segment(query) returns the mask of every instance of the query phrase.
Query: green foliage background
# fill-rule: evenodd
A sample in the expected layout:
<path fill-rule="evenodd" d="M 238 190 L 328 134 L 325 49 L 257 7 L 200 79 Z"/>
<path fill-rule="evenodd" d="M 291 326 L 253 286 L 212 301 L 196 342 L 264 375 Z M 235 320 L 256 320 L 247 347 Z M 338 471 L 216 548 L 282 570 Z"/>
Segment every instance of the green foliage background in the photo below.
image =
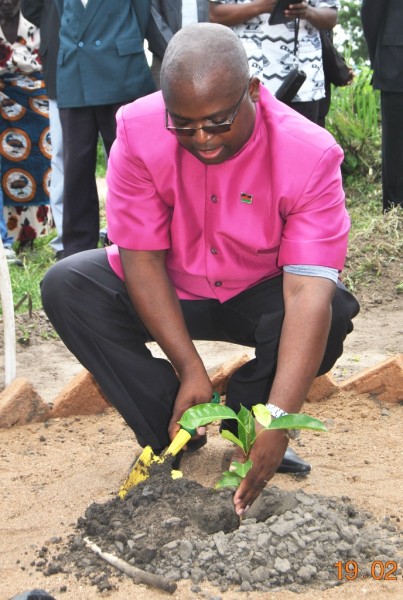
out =
<path fill-rule="evenodd" d="M 361 0 L 341 0 L 341 8 L 338 12 L 338 22 L 351 50 L 351 57 L 354 64 L 359 64 L 368 60 L 368 54 L 366 44 L 362 32 L 362 27 L 360 15 Z M 337 34 L 336 36 L 336 44 L 339 50 L 344 51 L 337 42 Z M 384 0 L 378 0 L 381 2 Z"/>
<path fill-rule="evenodd" d="M 349 86 L 332 89 L 332 98 L 331 107 L 326 122 L 326 127 L 334 136 L 344 151 L 345 157 L 342 167 L 344 178 L 347 185 L 357 182 L 362 178 L 364 181 L 379 182 L 381 175 L 381 139 L 380 116 L 380 103 L 379 92 L 373 90 L 371 83 L 372 72 L 367 65 L 362 64 L 356 69 L 353 83 Z"/>

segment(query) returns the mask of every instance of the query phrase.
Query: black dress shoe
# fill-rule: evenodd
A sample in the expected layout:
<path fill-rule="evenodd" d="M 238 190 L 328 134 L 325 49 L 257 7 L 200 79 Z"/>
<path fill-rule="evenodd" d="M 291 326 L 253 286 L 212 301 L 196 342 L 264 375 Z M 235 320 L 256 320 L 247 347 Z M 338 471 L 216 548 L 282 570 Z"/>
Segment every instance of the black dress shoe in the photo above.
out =
<path fill-rule="evenodd" d="M 303 475 L 307 475 L 311 470 L 311 465 L 298 456 L 292 448 L 288 447 L 285 453 L 282 461 L 277 470 L 278 473 L 285 473 Z"/>

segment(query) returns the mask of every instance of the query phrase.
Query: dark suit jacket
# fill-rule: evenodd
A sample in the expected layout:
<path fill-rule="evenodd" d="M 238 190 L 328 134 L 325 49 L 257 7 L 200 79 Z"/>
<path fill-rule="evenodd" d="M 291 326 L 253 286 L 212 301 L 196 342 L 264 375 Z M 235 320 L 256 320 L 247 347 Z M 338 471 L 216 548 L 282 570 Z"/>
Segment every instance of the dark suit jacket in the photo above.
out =
<path fill-rule="evenodd" d="M 371 65 L 374 70 L 374 76 L 373 83 L 375 88 L 391 92 L 403 92 L 403 0 L 363 0 L 361 11 L 361 16 L 364 34 L 368 47 Z"/>
<path fill-rule="evenodd" d="M 39 52 L 42 61 L 44 78 L 46 85 L 48 98 L 52 99 L 56 99 L 56 64 L 59 47 L 59 38 L 60 20 L 58 12 L 53 0 L 21 0 L 21 11 L 25 18 L 36 26 L 40 28 L 40 34 L 41 38 Z"/>
<path fill-rule="evenodd" d="M 63 108 L 104 105 L 129 102 L 154 91 L 155 87 L 144 51 L 144 38 L 150 15 L 150 0 L 89 0 L 85 9 L 81 0 L 54 0 L 58 9 L 61 20 L 60 45 L 57 62 L 57 77 L 58 107 Z"/>
<path fill-rule="evenodd" d="M 164 54 L 168 43 L 173 36 L 182 27 L 182 0 L 151 0 L 151 17 L 148 30 L 146 35 L 150 51 L 162 60 Z M 197 0 L 198 22 L 208 22 L 208 0 Z"/>

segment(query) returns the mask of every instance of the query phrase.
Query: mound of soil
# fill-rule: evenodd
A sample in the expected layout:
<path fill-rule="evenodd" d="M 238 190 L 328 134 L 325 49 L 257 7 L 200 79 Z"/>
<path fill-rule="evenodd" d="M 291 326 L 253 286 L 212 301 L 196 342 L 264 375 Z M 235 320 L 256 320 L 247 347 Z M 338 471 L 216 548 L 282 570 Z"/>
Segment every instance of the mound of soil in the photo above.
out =
<path fill-rule="evenodd" d="M 129 564 L 159 576 L 159 581 L 173 582 L 181 580 L 191 580 L 194 591 L 202 591 L 198 585 L 207 580 L 223 592 L 232 587 L 237 592 L 268 591 L 285 588 L 298 593 L 308 586 L 322 590 L 342 584 L 339 569 L 353 556 L 356 565 L 367 565 L 359 574 L 364 578 L 378 576 L 386 571 L 392 581 L 401 576 L 401 568 L 397 566 L 402 558 L 403 540 L 395 524 L 388 518 L 380 525 L 376 523 L 370 513 L 357 510 L 347 497 L 335 499 L 298 492 L 287 492 L 274 487 L 264 491 L 246 518 L 240 521 L 232 509 L 231 492 L 227 490 L 216 491 L 186 479 L 171 479 L 170 463 L 151 467 L 150 478 L 131 489 L 123 501 L 117 497 L 103 504 L 93 503 L 76 525 L 76 534 L 52 557 L 41 551 L 41 567 L 46 575 L 70 572 L 96 586 L 101 591 L 114 589 L 109 577 L 115 572 L 87 547 L 88 539 L 106 552 L 119 557 Z"/>

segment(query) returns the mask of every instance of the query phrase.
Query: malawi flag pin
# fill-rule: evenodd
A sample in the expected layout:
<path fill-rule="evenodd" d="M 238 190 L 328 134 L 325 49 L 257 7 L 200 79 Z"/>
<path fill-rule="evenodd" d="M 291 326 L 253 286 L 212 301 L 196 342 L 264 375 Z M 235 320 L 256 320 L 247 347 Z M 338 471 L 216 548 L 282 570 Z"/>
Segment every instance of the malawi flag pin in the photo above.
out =
<path fill-rule="evenodd" d="M 245 193 L 241 193 L 240 199 L 241 203 L 252 204 L 253 200 L 253 195 L 252 195 Z"/>

